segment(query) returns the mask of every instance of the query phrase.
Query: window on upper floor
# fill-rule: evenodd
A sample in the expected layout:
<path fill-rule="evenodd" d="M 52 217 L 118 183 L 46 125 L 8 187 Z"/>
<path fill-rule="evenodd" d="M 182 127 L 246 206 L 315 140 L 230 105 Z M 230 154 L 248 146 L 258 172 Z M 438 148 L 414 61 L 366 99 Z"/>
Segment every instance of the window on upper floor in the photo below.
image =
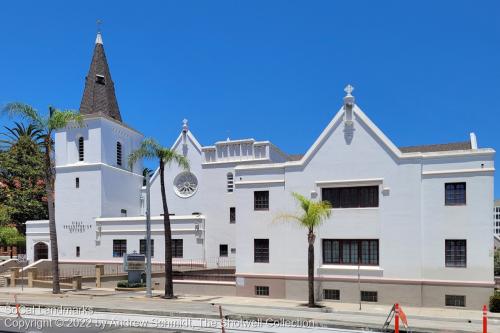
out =
<path fill-rule="evenodd" d="M 379 265 L 379 240 L 355 240 L 333 239 L 323 239 L 322 246 L 323 244 L 323 264 L 357 265 L 359 261 L 361 265 Z"/>
<path fill-rule="evenodd" d="M 269 239 L 254 239 L 254 262 L 257 263 L 269 263 Z"/>
<path fill-rule="evenodd" d="M 445 240 L 445 267 L 466 267 L 466 240 L 458 240 Z"/>
<path fill-rule="evenodd" d="M 140 254 L 145 255 L 147 255 L 147 250 L 146 243 L 147 245 L 146 239 L 141 239 L 140 242 Z M 151 239 L 151 257 L 154 257 L 154 239 Z"/>
<path fill-rule="evenodd" d="M 127 215 L 127 210 L 125 209 L 121 209 L 120 213 L 121 211 L 121 217 L 126 217 Z"/>
<path fill-rule="evenodd" d="M 122 166 L 122 146 L 120 142 L 117 142 L 116 145 L 116 162 L 118 166 Z"/>
<path fill-rule="evenodd" d="M 447 206 L 466 205 L 466 182 L 458 182 L 456 183 L 445 183 L 445 205 Z"/>
<path fill-rule="evenodd" d="M 76 249 L 76 257 L 80 257 L 80 246 L 77 246 Z"/>
<path fill-rule="evenodd" d="M 269 208 L 269 191 L 255 191 L 254 194 L 254 210 L 268 210 Z"/>
<path fill-rule="evenodd" d="M 236 223 L 236 208 L 234 207 L 230 207 L 229 212 L 229 222 L 232 224 Z"/>
<path fill-rule="evenodd" d="M 78 153 L 79 161 L 84 161 L 84 138 L 82 137 L 81 136 L 78 140 Z"/>
<path fill-rule="evenodd" d="M 326 188 L 322 188 L 322 200 L 329 201 L 333 208 L 352 208 L 375 207 L 379 206 L 379 186 L 360 186 L 358 187 L 346 187 Z"/>
<path fill-rule="evenodd" d="M 234 190 L 234 178 L 233 173 L 229 172 L 228 174 L 227 172 L 227 192 L 233 192 Z"/>

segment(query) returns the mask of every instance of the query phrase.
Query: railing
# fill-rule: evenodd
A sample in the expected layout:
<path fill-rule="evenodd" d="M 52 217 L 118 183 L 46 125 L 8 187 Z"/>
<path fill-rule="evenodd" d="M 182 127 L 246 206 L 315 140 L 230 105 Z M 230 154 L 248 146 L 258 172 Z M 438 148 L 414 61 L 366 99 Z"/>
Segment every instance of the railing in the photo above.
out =
<path fill-rule="evenodd" d="M 205 260 L 191 259 L 173 258 L 173 269 L 175 273 L 174 278 L 199 280 L 214 279 L 217 281 L 234 281 L 234 259 L 227 257 L 219 257 L 215 258 L 209 258 Z M 78 263 L 59 263 L 59 271 L 61 282 L 70 282 L 74 276 L 81 276 L 85 278 L 96 276 L 96 264 Z M 104 276 L 118 276 L 128 274 L 124 270 L 123 263 L 104 263 Z M 37 268 L 37 280 L 52 280 L 52 271 L 50 266 L 41 267 Z M 152 273 L 165 273 L 165 267 L 164 263 L 152 263 Z M 226 271 L 220 274 L 221 269 Z"/>

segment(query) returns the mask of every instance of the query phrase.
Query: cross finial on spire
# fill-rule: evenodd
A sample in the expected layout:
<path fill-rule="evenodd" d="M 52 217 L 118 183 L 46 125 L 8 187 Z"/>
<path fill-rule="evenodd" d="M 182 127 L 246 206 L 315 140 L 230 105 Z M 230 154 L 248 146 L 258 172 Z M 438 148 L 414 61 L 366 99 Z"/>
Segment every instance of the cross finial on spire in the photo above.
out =
<path fill-rule="evenodd" d="M 348 84 L 345 88 L 344 91 L 345 91 L 347 95 L 352 95 L 353 90 L 354 92 L 354 87 L 352 85 Z"/>
<path fill-rule="evenodd" d="M 188 121 L 187 119 L 183 119 L 182 124 L 183 122 L 182 130 L 183 128 L 183 132 L 187 132 L 189 128 L 188 125 Z"/>
<path fill-rule="evenodd" d="M 101 32 L 101 28 L 102 20 L 98 19 L 96 22 L 97 30 L 97 34 L 95 43 L 97 44 L 101 44 L 102 46 L 103 42 Z"/>

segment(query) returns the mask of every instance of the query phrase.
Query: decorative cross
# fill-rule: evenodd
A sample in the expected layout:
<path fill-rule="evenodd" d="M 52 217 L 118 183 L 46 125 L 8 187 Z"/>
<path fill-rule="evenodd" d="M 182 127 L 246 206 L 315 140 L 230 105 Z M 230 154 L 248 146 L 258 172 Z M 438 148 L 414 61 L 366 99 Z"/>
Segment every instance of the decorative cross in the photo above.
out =
<path fill-rule="evenodd" d="M 98 32 L 100 33 L 101 31 L 102 20 L 98 19 L 97 19 L 96 23 L 97 31 Z"/>
<path fill-rule="evenodd" d="M 349 95 L 351 95 L 354 90 L 354 87 L 349 84 L 345 87 L 344 91 Z"/>

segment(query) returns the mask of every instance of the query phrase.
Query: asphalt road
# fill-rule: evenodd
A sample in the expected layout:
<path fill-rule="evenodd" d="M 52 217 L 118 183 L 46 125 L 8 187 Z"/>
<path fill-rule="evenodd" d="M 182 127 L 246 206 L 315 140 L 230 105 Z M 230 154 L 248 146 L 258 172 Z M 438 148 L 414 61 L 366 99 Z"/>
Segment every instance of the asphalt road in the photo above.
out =
<path fill-rule="evenodd" d="M 19 318 L 15 313 L 15 308 L 11 308 L 13 313 L 0 316 L 0 332 L 61 333 L 67 332 L 72 333 L 80 333 L 115 332 L 119 333 L 140 332 L 211 332 L 216 333 L 221 332 L 221 321 L 217 319 L 172 317 L 163 317 L 144 315 L 113 313 L 93 313 L 89 315 L 43 315 L 27 314 Z M 253 332 L 272 333 L 296 333 L 300 332 L 313 333 L 356 333 L 360 331 L 318 327 L 312 322 L 303 321 L 293 322 L 230 321 L 226 320 L 224 324 L 226 332 L 243 333 Z"/>

